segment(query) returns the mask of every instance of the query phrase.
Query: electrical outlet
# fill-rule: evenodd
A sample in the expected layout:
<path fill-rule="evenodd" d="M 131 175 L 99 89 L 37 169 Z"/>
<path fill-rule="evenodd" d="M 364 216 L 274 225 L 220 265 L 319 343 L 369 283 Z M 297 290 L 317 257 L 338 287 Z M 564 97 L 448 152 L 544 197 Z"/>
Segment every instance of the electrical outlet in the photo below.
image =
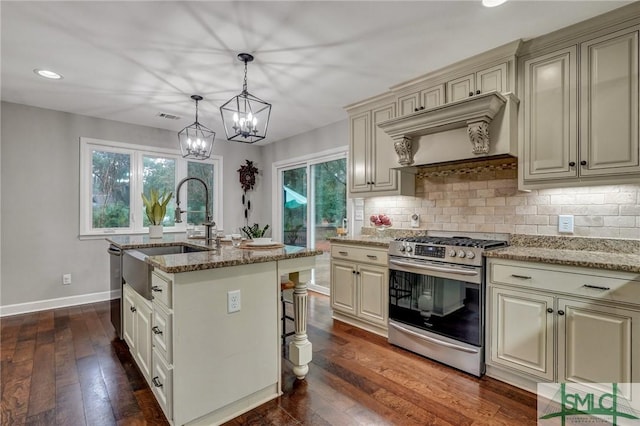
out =
<path fill-rule="evenodd" d="M 572 215 L 559 215 L 558 218 L 558 232 L 561 233 L 573 233 L 574 231 L 574 216 Z"/>
<path fill-rule="evenodd" d="M 228 301 L 227 299 L 228 304 L 227 305 L 228 313 L 231 313 L 240 311 L 241 307 L 241 295 L 240 290 L 235 290 L 233 291 L 229 291 L 228 294 Z"/>
<path fill-rule="evenodd" d="M 71 274 L 64 274 L 62 278 L 62 284 L 65 285 L 70 285 L 72 281 L 72 279 Z"/>
<path fill-rule="evenodd" d="M 414 213 L 409 217 L 410 221 L 410 225 L 415 228 L 419 227 L 419 215 L 416 213 Z"/>

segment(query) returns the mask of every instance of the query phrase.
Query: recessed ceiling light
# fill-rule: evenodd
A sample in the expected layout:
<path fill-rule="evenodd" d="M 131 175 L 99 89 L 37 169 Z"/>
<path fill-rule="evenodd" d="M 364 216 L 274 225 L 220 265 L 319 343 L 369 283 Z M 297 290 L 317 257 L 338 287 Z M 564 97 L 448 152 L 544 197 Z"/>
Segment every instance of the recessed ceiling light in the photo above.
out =
<path fill-rule="evenodd" d="M 500 5 L 506 2 L 508 0 L 482 0 L 482 2 L 483 6 L 488 7 L 495 7 Z"/>
<path fill-rule="evenodd" d="M 63 76 L 53 71 L 44 69 L 34 69 L 33 72 L 41 77 L 49 79 L 58 80 L 63 78 Z"/>

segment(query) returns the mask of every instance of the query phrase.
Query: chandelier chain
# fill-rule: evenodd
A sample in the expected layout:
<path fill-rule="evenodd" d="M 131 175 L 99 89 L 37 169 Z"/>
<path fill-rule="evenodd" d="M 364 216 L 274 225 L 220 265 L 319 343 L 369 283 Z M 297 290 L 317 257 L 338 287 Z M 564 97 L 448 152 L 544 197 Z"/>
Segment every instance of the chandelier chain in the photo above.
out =
<path fill-rule="evenodd" d="M 243 89 L 243 93 L 247 93 L 247 62 L 245 59 L 244 64 L 244 76 Z"/>

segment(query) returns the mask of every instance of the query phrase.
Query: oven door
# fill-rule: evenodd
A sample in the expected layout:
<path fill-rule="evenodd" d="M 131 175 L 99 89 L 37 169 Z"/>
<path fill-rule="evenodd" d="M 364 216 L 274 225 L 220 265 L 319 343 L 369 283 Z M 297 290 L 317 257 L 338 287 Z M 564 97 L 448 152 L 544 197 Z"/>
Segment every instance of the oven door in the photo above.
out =
<path fill-rule="evenodd" d="M 484 296 L 482 288 L 482 268 L 462 265 L 450 265 L 440 262 L 414 259 L 390 258 L 389 291 L 389 319 L 401 323 L 460 342 L 479 347 L 483 346 L 484 337 L 483 332 L 484 319 L 483 310 Z"/>

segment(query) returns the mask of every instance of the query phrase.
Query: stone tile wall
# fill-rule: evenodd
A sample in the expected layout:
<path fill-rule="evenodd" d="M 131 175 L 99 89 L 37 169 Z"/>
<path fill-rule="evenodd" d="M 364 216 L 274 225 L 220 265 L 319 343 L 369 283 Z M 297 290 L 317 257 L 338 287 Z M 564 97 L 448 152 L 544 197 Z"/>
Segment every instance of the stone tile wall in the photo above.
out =
<path fill-rule="evenodd" d="M 416 197 L 378 197 L 366 199 L 364 207 L 365 218 L 377 213 L 385 213 L 391 217 L 394 228 L 410 228 L 409 215 L 415 212 L 420 214 L 420 229 L 433 230 L 512 233 L 542 235 L 568 235 L 557 233 L 558 214 L 574 214 L 574 236 L 625 238 L 640 239 L 640 184 L 632 185 L 600 186 L 533 190 L 529 192 L 517 191 L 516 169 L 485 169 L 478 172 L 457 174 L 419 173 L 416 178 Z"/>

